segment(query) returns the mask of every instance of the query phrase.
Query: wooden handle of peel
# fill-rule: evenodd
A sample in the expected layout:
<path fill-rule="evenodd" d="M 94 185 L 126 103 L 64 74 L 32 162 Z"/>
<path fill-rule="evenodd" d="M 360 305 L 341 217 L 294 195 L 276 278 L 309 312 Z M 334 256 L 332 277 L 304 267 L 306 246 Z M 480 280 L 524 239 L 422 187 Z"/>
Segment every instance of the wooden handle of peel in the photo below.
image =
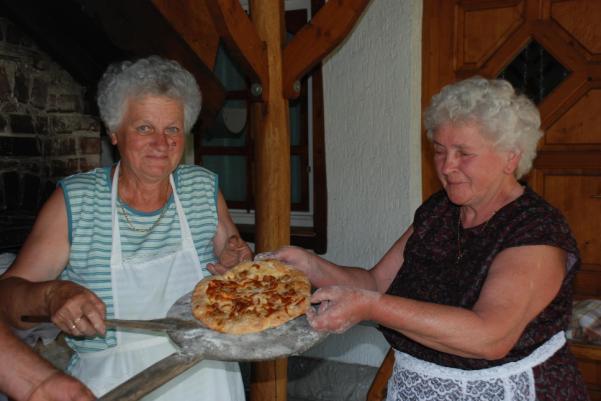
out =
<path fill-rule="evenodd" d="M 98 401 L 137 401 L 195 365 L 203 359 L 202 354 L 191 354 L 173 353 L 136 375 L 98 399 Z"/>

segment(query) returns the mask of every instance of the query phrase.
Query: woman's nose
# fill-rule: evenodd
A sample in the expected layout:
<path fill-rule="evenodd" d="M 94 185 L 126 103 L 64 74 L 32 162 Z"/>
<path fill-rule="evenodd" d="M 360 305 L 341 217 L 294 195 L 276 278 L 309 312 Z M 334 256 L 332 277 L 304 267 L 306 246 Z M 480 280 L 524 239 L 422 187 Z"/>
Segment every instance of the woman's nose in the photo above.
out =
<path fill-rule="evenodd" d="M 173 140 L 168 134 L 160 132 L 158 132 L 155 136 L 155 144 L 157 147 L 164 148 L 168 148 L 172 146 Z"/>
<path fill-rule="evenodd" d="M 454 170 L 457 166 L 457 158 L 452 156 L 453 155 L 445 155 L 442 160 L 441 165 L 441 172 L 445 174 Z"/>

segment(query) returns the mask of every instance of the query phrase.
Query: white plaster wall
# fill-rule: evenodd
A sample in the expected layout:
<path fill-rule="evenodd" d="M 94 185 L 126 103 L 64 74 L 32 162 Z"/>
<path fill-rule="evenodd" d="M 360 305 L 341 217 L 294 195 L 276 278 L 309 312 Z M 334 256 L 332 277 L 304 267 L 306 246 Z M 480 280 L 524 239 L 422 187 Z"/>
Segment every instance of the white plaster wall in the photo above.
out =
<path fill-rule="evenodd" d="M 325 132 L 328 197 L 328 251 L 325 258 L 339 264 L 366 267 L 372 267 L 412 221 L 413 213 L 421 199 L 420 139 L 421 49 L 421 30 L 422 0 L 373 0 L 347 40 L 324 61 Z M 306 355 L 378 367 L 389 347 L 381 335 L 373 326 L 359 325 L 342 335 L 332 335 L 323 343 L 309 351 Z"/>

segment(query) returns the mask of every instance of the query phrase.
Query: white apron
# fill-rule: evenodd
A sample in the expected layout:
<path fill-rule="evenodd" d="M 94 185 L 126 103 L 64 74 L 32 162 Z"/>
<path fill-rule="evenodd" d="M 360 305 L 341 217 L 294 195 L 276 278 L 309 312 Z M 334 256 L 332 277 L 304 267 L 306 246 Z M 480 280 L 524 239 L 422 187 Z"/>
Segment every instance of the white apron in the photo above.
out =
<path fill-rule="evenodd" d="M 170 179 L 174 201 L 179 219 L 182 242 L 180 249 L 157 258 L 156 256 L 126 260 L 122 258 L 120 233 L 116 203 L 118 189 L 119 165 L 117 165 L 112 182 L 111 204 L 113 225 L 111 263 L 111 276 L 115 317 L 119 319 L 148 319 L 165 317 L 168 310 L 182 295 L 192 290 L 195 284 L 202 278 L 201 267 L 184 212 L 177 195 L 172 175 Z M 159 360 L 177 351 L 165 334 L 151 334 L 117 330 L 117 346 L 99 352 L 79 353 L 79 361 L 72 369 L 71 374 L 80 379 L 99 397 Z M 189 400 L 244 400 L 245 396 L 238 364 L 215 361 L 202 361 L 187 371 L 148 395 L 144 400 L 170 401 Z"/>
<path fill-rule="evenodd" d="M 505 401 L 536 401 L 534 378 L 532 368 L 544 362 L 556 353 L 566 342 L 564 331 L 556 334 L 526 357 L 520 360 L 489 368 L 476 370 L 467 370 L 445 367 L 418 359 L 399 351 L 395 350 L 395 362 L 392 375 L 389 380 L 386 401 L 434 401 L 438 400 L 457 401 L 486 401 L 490 400 Z"/>

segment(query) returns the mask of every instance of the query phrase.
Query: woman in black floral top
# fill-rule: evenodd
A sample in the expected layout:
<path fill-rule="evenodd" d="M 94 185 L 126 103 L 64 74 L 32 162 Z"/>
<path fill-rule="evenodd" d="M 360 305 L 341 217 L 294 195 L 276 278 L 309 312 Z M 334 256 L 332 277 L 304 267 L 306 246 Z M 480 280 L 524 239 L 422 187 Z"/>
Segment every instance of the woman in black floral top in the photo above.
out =
<path fill-rule="evenodd" d="M 321 303 L 318 311 L 307 314 L 314 329 L 341 332 L 362 320 L 376 321 L 395 352 L 395 364 L 388 388 L 388 400 L 523 400 L 576 401 L 588 399 L 584 384 L 566 344 L 565 333 L 570 318 L 572 281 L 580 263 L 576 243 L 562 215 L 528 187 L 517 181 L 531 168 L 541 134 L 539 112 L 530 100 L 516 93 L 507 81 L 475 77 L 446 87 L 434 97 L 425 115 L 425 125 L 434 148 L 435 167 L 443 189 L 431 197 L 416 211 L 413 223 L 374 267 L 368 270 L 338 266 L 299 248 L 286 247 L 274 252 L 276 257 L 305 271 L 318 289 L 311 298 L 314 303 Z"/>

